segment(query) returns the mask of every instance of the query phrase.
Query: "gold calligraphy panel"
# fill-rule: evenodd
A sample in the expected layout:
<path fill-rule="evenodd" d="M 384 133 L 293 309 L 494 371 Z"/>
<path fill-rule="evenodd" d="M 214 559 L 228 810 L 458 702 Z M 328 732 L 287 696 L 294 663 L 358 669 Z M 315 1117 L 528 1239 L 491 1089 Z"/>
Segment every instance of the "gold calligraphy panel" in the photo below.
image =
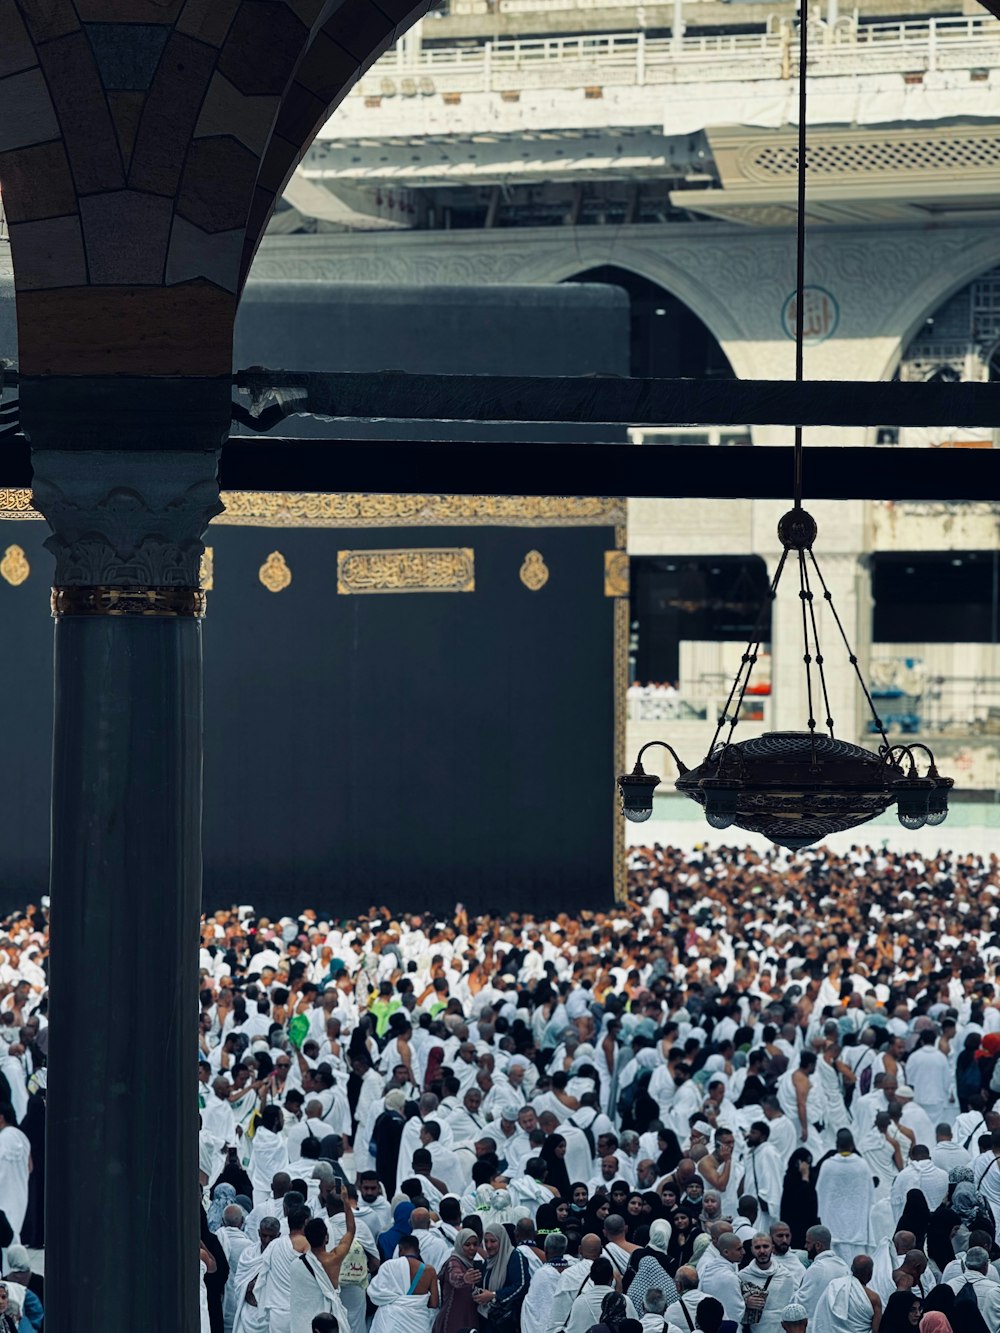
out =
<path fill-rule="evenodd" d="M 339 594 L 441 592 L 473 592 L 475 587 L 474 566 L 474 551 L 470 548 L 412 548 L 406 549 L 356 550 L 337 551 L 337 590 Z"/>
<path fill-rule="evenodd" d="M 291 527 L 484 526 L 611 526 L 624 521 L 626 501 L 613 497 L 466 496 L 441 494 L 336 493 L 332 494 L 226 491 L 221 495 L 226 508 L 212 523 Z"/>
<path fill-rule="evenodd" d="M 227 510 L 212 520 L 212 525 L 239 525 L 267 527 L 512 526 L 564 527 L 621 525 L 625 521 L 626 500 L 616 497 L 465 496 L 449 495 L 362 493 L 319 494 L 288 492 L 223 491 L 222 498 Z M 0 488 L 0 520 L 41 520 L 41 514 L 32 507 L 30 489 Z"/>

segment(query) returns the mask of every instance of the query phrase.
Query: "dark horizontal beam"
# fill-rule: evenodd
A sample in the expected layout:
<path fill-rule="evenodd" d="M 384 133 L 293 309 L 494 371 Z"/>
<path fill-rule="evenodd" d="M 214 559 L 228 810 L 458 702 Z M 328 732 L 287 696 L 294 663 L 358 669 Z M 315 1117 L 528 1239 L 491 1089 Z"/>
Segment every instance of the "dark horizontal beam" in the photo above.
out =
<path fill-rule="evenodd" d="M 787 425 L 861 427 L 894 426 L 1000 427 L 1000 383 L 923 383 L 812 381 L 801 384 L 786 381 L 629 379 L 610 376 L 559 377 L 445 376 L 400 373 L 311 373 L 257 369 L 237 373 L 233 382 L 262 401 L 268 389 L 303 390 L 300 398 L 284 392 L 282 411 L 304 411 L 337 419 L 364 419 L 599 423 L 639 426 L 680 426 Z"/>
<path fill-rule="evenodd" d="M 223 451 L 221 474 L 224 490 L 550 495 L 778 499 L 789 495 L 792 475 L 791 447 L 650 446 L 581 444 L 502 445 L 478 442 L 417 443 L 233 437 Z M 977 500 L 1000 502 L 1000 451 L 967 449 L 854 448 L 813 446 L 804 455 L 805 496 L 820 499 Z M 30 487 L 32 475 L 29 447 L 21 438 L 0 447 L 0 488 Z"/>
<path fill-rule="evenodd" d="M 792 480 L 791 447 L 650 446 L 582 444 L 503 445 L 465 442 L 424 443 L 232 438 L 222 454 L 222 489 L 273 490 L 316 492 L 367 492 L 780 499 L 790 494 Z M 1000 453 L 989 450 L 811 447 L 804 455 L 805 496 L 821 499 L 976 500 L 1000 501 Z"/>

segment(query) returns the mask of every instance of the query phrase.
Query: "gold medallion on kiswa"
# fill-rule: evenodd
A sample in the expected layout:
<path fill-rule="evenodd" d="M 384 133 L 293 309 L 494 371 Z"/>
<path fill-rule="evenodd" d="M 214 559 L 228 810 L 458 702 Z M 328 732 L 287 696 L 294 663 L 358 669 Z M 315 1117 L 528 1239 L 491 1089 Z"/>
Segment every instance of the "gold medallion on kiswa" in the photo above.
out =
<path fill-rule="evenodd" d="M 405 549 L 357 550 L 338 551 L 337 562 L 338 579 L 337 588 L 339 594 L 444 592 L 473 592 L 475 587 L 474 552 L 472 548 L 411 548 Z"/>

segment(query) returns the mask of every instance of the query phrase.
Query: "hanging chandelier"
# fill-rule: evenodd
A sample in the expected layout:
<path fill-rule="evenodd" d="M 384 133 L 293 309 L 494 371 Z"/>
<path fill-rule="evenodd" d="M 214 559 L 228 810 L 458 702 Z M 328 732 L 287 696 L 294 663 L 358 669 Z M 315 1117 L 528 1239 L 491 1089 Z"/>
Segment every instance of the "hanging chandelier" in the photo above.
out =
<path fill-rule="evenodd" d="M 890 744 L 812 548 L 818 533 L 814 518 L 802 507 L 802 428 L 795 427 L 793 506 L 777 525 L 782 553 L 706 755 L 698 767 L 690 770 L 666 741 L 653 741 L 641 746 L 633 771 L 618 778 L 623 814 L 632 822 L 643 822 L 652 816 L 654 791 L 662 779 L 643 770 L 642 755 L 656 745 L 670 752 L 679 771 L 674 788 L 703 807 L 708 824 L 719 831 L 734 826 L 763 835 L 782 847 L 796 851 L 873 819 L 895 804 L 900 825 L 909 830 L 942 824 L 948 815 L 948 798 L 955 781 L 939 773 L 932 752 L 923 743 Z M 798 567 L 808 719 L 804 731 L 768 733 L 748 741 L 734 742 L 734 734 L 762 640 L 763 627 L 791 553 Z M 836 737 L 820 641 L 812 580 L 813 574 L 830 611 L 882 742 L 877 753 Z M 796 382 L 803 382 L 805 255 L 805 213 L 808 22 L 806 0 L 800 2 L 799 114 L 797 180 Z M 822 701 L 826 734 L 817 729 L 815 702 Z M 920 775 L 917 753 L 924 755 L 925 773 Z"/>
<path fill-rule="evenodd" d="M 618 778 L 624 816 L 634 822 L 643 822 L 652 816 L 654 791 L 661 779 L 644 771 L 641 756 L 652 747 L 661 746 L 670 752 L 679 771 L 675 788 L 703 807 L 708 824 L 719 831 L 735 826 L 764 835 L 777 844 L 795 851 L 869 821 L 895 803 L 900 824 L 910 830 L 943 824 L 948 814 L 948 797 L 955 781 L 938 773 L 933 754 L 923 743 L 890 744 L 813 551 L 817 528 L 812 516 L 798 505 L 783 516 L 777 530 L 784 549 L 703 762 L 691 771 L 666 741 L 652 741 L 641 747 L 633 771 Z M 734 742 L 734 734 L 761 645 L 761 632 L 791 552 L 798 563 L 808 715 L 805 731 L 769 733 L 743 742 Z M 816 577 L 883 742 L 876 753 L 835 736 L 811 576 Z M 817 728 L 815 703 L 822 701 L 827 735 Z M 924 755 L 925 774 L 919 772 L 917 753 Z"/>

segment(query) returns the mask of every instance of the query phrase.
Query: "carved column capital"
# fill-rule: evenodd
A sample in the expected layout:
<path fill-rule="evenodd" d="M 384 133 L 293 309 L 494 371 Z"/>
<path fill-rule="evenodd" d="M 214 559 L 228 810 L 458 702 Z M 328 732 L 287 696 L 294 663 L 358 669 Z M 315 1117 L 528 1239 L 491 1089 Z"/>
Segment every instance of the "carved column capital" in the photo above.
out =
<path fill-rule="evenodd" d="M 55 614 L 152 615 L 202 615 L 205 601 L 199 586 L 199 565 L 204 548 L 203 535 L 211 518 L 224 510 L 218 488 L 218 451 L 192 452 L 57 451 L 37 450 L 33 452 L 33 504 L 46 518 L 52 533 L 44 545 L 56 558 L 53 605 Z"/>

